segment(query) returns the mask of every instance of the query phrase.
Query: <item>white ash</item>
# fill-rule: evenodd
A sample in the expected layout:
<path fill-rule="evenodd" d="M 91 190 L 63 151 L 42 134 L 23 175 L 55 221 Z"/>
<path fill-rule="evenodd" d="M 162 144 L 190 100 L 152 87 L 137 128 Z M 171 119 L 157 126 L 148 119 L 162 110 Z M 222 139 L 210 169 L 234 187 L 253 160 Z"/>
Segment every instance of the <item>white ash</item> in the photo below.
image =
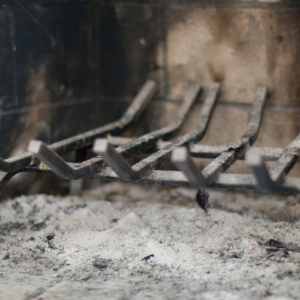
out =
<path fill-rule="evenodd" d="M 258 199 L 241 194 L 210 191 L 212 204 L 232 211 L 230 212 L 217 208 L 211 209 L 207 215 L 194 203 L 195 190 L 182 188 L 174 189 L 161 189 L 154 187 L 113 184 L 107 184 L 80 197 L 57 197 L 44 195 L 24 196 L 2 203 L 0 207 L 0 299 L 45 299 L 201 299 L 294 299 L 300 296 L 300 253 L 291 251 L 287 257 L 277 255 L 269 256 L 263 246 L 259 245 L 257 241 L 278 240 L 287 244 L 300 245 L 300 223 L 297 219 L 298 199 L 294 197 L 265 196 Z M 293 211 L 292 223 L 286 213 L 281 216 L 279 211 Z M 147 260 L 141 260 L 150 255 L 154 255 Z M 274 209 L 268 215 L 268 207 Z"/>

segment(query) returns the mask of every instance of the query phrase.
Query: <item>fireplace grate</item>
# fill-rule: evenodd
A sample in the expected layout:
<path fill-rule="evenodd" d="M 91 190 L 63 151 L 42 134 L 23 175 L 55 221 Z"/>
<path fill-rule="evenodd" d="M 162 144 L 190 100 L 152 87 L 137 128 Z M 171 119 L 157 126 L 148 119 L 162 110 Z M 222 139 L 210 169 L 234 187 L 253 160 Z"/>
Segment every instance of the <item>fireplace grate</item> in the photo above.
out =
<path fill-rule="evenodd" d="M 258 136 L 262 115 L 267 93 L 267 88 L 263 87 L 258 88 L 250 116 L 247 131 L 236 141 L 226 146 L 196 145 L 204 136 L 206 131 L 220 91 L 220 84 L 216 83 L 212 84 L 200 112 L 198 123 L 193 131 L 183 135 L 172 142 L 168 141 L 179 133 L 193 104 L 196 100 L 202 88 L 198 83 L 191 85 L 173 121 L 167 126 L 134 139 L 112 136 L 123 133 L 140 115 L 156 92 L 157 87 L 155 82 L 147 81 L 124 114 L 121 119 L 101 127 L 47 146 L 44 142 L 34 140 L 30 142 L 28 153 L 5 160 L 0 159 L 0 189 L 16 174 L 22 172 L 32 172 L 47 173 L 52 172 L 65 179 L 76 180 L 86 178 L 110 181 L 131 182 L 149 184 L 181 186 L 231 188 L 256 189 L 266 192 L 281 192 L 300 193 L 300 178 L 286 177 L 300 157 L 300 135 L 285 148 L 258 148 L 252 147 Z M 223 173 L 239 159 L 245 159 L 254 174 L 227 174 Z M 93 150 L 98 156 L 82 162 L 67 162 L 60 156 L 72 151 L 76 151 L 77 157 L 85 158 L 86 150 L 93 145 Z M 207 158 L 215 159 L 201 172 L 190 157 Z M 143 152 L 150 152 L 149 156 L 134 165 L 130 166 L 126 159 Z M 180 171 L 167 171 L 155 170 L 170 160 L 175 164 Z M 268 170 L 264 161 L 275 161 L 274 167 Z"/>

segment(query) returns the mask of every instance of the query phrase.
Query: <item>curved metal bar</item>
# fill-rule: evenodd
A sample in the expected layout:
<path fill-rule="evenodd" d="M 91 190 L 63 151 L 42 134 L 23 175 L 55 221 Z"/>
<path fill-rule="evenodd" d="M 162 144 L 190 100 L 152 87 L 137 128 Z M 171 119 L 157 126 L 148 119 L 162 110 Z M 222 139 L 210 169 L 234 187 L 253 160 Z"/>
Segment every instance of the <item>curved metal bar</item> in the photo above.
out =
<path fill-rule="evenodd" d="M 273 167 L 269 172 L 260 154 L 249 150 L 246 156 L 247 163 L 251 168 L 260 188 L 264 191 L 271 191 L 284 182 L 286 178 L 286 176 L 296 163 L 300 156 L 300 133 L 293 142 L 291 142 L 284 150 L 282 154 Z"/>
<path fill-rule="evenodd" d="M 35 159 L 30 153 L 26 152 L 24 154 L 10 158 L 5 160 L 1 158 L 0 159 L 0 171 L 5 172 L 10 172 L 14 173 L 18 171 L 19 170 L 21 170 L 26 167 L 34 164 L 35 163 Z"/>
<path fill-rule="evenodd" d="M 109 133 L 118 134 L 126 130 L 131 123 L 136 119 L 147 105 L 152 97 L 153 97 L 157 89 L 157 85 L 154 81 L 148 80 L 143 86 L 126 111 L 119 120 L 98 128 L 66 139 L 48 146 L 51 150 L 61 154 L 67 153 L 78 149 L 90 146 L 97 137 L 104 136 Z M 15 172 L 36 163 L 36 161 L 31 153 L 25 153 L 22 155 L 5 160 L 0 158 L 0 171 L 9 172 Z"/>
<path fill-rule="evenodd" d="M 159 151 L 151 155 L 133 166 L 132 169 L 138 173 L 142 177 L 146 176 L 156 168 L 164 164 L 165 162 L 170 161 L 171 153 L 175 148 L 185 145 L 190 146 L 195 143 L 202 139 L 205 133 L 209 123 L 216 101 L 220 88 L 220 84 L 216 83 L 210 87 L 208 95 L 202 107 L 199 118 L 199 122 L 195 130 L 190 133 L 184 135 L 178 139 L 174 142 L 168 145 Z"/>
<path fill-rule="evenodd" d="M 202 173 L 206 180 L 206 186 L 208 186 L 215 182 L 222 172 L 226 171 L 239 157 L 243 156 L 249 147 L 254 143 L 257 138 L 259 131 L 263 109 L 267 93 L 267 89 L 264 87 L 260 87 L 262 88 L 258 88 L 251 112 L 247 130 L 235 143 L 229 145 L 225 151 L 204 169 Z"/>
<path fill-rule="evenodd" d="M 73 174 L 73 168 L 66 163 L 59 155 L 48 147 L 44 142 L 35 140 L 32 140 L 29 145 L 28 150 L 28 151 L 32 153 L 40 160 L 44 162 L 47 166 L 51 168 L 51 170 L 61 177 L 66 179 L 67 178 Z M 63 168 L 63 172 L 61 172 L 62 167 Z"/>
<path fill-rule="evenodd" d="M 129 157 L 133 154 L 143 152 L 154 146 L 159 139 L 169 139 L 173 137 L 178 133 L 181 128 L 183 123 L 186 118 L 189 111 L 192 105 L 197 98 L 201 90 L 201 86 L 198 84 L 192 84 L 189 89 L 187 94 L 173 121 L 167 126 L 142 136 L 137 139 L 134 139 L 116 149 L 120 153 L 125 157 Z"/>
<path fill-rule="evenodd" d="M 200 84 L 193 84 L 190 88 L 173 122 L 169 125 L 163 128 L 144 135 L 139 138 L 133 140 L 126 144 L 114 150 L 126 158 L 134 154 L 139 153 L 146 149 L 153 147 L 159 138 L 170 137 L 175 135 L 181 127 L 192 105 L 196 99 L 201 89 Z M 99 172 L 104 166 L 102 157 L 96 157 L 79 164 L 77 164 L 73 168 L 59 156 L 59 160 L 56 153 L 52 151 L 43 151 L 39 153 L 35 153 L 39 155 L 40 160 L 44 162 L 48 166 L 59 176 L 75 180 L 85 177 L 89 174 Z M 43 148 L 47 147 L 44 143 Z"/>

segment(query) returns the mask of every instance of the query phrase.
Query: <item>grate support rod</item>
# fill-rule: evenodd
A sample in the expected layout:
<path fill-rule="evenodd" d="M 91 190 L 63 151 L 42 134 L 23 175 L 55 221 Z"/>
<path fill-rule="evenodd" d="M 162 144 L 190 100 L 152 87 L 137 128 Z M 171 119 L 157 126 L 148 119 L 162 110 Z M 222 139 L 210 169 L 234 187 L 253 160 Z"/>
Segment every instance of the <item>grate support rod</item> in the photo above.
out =
<path fill-rule="evenodd" d="M 117 175 L 110 167 L 105 167 L 98 173 L 93 173 L 86 176 L 85 178 L 94 179 L 109 182 L 137 183 L 142 184 L 164 185 L 175 186 L 184 186 L 189 187 L 191 185 L 185 174 L 180 171 L 165 171 L 155 170 L 138 181 L 124 180 Z M 221 188 L 244 189 L 257 190 L 257 182 L 255 177 L 251 174 L 221 174 L 217 180 L 209 187 L 214 188 Z M 275 187 L 273 192 L 294 193 L 300 193 L 300 178 L 292 177 L 287 177 L 285 182 L 281 185 Z M 39 168 L 38 166 L 34 166 L 23 170 L 24 172 L 45 173 L 43 174 L 53 173 L 51 169 L 46 166 Z M 74 163 L 70 163 L 70 165 L 74 165 Z"/>
<path fill-rule="evenodd" d="M 190 147 L 190 154 L 192 157 L 203 158 L 216 158 L 222 154 L 222 153 L 228 149 L 228 145 L 214 146 L 197 144 Z M 264 147 L 260 148 L 256 147 L 251 147 L 251 151 L 260 153 L 259 154 L 263 157 L 264 161 L 277 161 L 283 153 L 284 148 L 272 148 Z M 114 146 L 119 146 L 123 145 L 131 140 L 131 138 L 127 138 L 114 136 L 108 136 L 108 142 Z M 156 151 L 160 150 L 170 144 L 172 143 L 159 140 L 155 146 L 156 147 L 150 150 Z M 244 155 L 237 157 L 238 160 L 244 160 Z M 298 158 L 298 163 L 300 160 L 300 158 Z"/>
<path fill-rule="evenodd" d="M 183 172 L 177 171 L 164 171 L 156 170 L 154 171 L 138 181 L 138 183 L 145 184 L 161 185 L 180 186 L 191 186 L 189 180 Z M 253 175 L 247 174 L 221 174 L 219 177 L 210 187 L 215 188 L 244 189 L 248 189 L 253 190 L 257 189 L 256 179 Z M 285 182 L 285 183 L 277 187 L 273 190 L 274 192 L 293 193 L 300 193 L 300 179 L 293 177 L 288 177 Z M 132 183 L 132 181 L 127 181 L 123 180 L 114 173 L 111 169 L 107 167 L 97 174 L 92 174 L 90 178 L 95 179 L 103 180 L 108 182 L 113 181 Z"/>

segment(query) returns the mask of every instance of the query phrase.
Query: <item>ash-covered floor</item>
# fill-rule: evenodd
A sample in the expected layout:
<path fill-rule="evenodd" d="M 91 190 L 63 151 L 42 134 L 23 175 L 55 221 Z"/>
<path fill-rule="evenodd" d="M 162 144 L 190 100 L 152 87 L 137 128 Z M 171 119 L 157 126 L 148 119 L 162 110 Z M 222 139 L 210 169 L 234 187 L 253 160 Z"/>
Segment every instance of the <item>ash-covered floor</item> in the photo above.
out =
<path fill-rule="evenodd" d="M 212 299 L 300 299 L 300 253 L 298 252 L 300 244 L 300 205 L 299 197 L 289 196 L 264 196 L 255 198 L 255 194 L 239 194 L 235 192 L 210 191 L 210 201 L 215 207 L 206 215 L 194 202 L 195 190 L 182 188 L 173 189 L 112 183 L 84 193 L 83 197 L 57 197 L 45 195 L 23 196 L 0 204 L 0 299 L 41 299 L 45 300 L 58 299 Z M 282 242 L 287 247 L 276 249 L 271 245 L 263 245 L 271 239 Z"/>

